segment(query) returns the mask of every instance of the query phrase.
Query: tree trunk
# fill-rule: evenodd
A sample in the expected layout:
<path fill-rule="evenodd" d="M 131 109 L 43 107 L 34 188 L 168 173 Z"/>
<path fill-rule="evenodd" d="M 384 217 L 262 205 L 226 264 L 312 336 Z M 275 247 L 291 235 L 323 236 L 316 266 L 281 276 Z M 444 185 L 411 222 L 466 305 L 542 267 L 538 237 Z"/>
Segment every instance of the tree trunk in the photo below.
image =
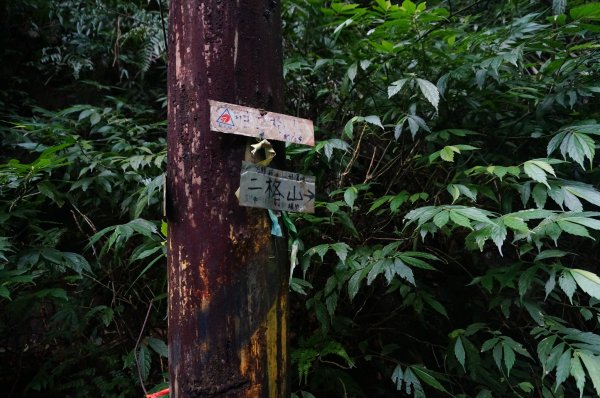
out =
<path fill-rule="evenodd" d="M 248 138 L 217 133 L 209 130 L 209 99 L 281 112 L 283 103 L 280 3 L 272 0 L 171 0 L 169 22 L 168 108 L 168 166 L 167 189 L 169 306 L 169 356 L 171 397 L 289 397 L 287 370 L 287 251 L 284 239 L 270 236 L 271 225 L 266 210 L 240 207 L 234 193 L 239 185 L 241 163 L 245 155 Z M 284 157 L 280 148 L 278 158 Z"/>

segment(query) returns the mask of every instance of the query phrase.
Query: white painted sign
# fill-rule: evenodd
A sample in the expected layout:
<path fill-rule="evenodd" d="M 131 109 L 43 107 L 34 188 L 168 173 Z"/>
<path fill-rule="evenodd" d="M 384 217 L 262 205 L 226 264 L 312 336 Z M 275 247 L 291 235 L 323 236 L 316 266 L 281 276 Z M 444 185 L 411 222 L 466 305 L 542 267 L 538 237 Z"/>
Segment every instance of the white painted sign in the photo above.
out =
<path fill-rule="evenodd" d="M 315 183 L 314 177 L 310 176 L 306 176 L 293 172 L 283 171 L 261 166 L 243 161 L 242 166 L 240 185 L 240 205 L 244 206 L 289 211 L 314 213 Z"/>
<path fill-rule="evenodd" d="M 255 137 L 262 139 L 283 141 L 314 146 L 314 130 L 312 121 L 281 114 L 233 104 L 209 100 L 210 108 L 210 126 L 211 130 L 225 133 Z"/>

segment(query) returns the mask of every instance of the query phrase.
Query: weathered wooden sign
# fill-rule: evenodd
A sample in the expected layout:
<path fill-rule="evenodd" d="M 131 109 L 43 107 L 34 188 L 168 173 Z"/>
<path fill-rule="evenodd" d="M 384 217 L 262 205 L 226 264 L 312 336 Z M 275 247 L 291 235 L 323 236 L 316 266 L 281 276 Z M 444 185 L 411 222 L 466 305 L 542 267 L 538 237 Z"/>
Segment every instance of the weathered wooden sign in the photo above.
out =
<path fill-rule="evenodd" d="M 262 139 L 286 141 L 298 144 L 302 144 L 314 146 L 314 130 L 312 121 L 281 114 L 233 104 L 209 100 L 210 108 L 210 124 L 211 130 L 225 133 L 255 137 Z"/>
<path fill-rule="evenodd" d="M 240 185 L 240 206 L 256 207 L 277 210 L 314 213 L 315 183 L 314 177 L 301 175 L 293 172 L 283 171 L 261 166 L 243 161 L 242 166 Z"/>

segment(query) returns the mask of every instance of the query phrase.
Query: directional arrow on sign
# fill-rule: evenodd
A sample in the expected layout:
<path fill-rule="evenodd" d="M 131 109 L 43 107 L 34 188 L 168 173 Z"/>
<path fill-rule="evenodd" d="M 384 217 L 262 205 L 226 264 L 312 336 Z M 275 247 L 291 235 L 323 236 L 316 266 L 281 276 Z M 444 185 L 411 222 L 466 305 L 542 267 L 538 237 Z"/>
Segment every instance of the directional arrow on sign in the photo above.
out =
<path fill-rule="evenodd" d="M 315 182 L 314 177 L 302 175 L 298 173 L 283 171 L 261 166 L 247 162 L 243 162 L 240 183 L 240 205 L 244 206 L 289 211 L 314 213 L 314 196 Z"/>

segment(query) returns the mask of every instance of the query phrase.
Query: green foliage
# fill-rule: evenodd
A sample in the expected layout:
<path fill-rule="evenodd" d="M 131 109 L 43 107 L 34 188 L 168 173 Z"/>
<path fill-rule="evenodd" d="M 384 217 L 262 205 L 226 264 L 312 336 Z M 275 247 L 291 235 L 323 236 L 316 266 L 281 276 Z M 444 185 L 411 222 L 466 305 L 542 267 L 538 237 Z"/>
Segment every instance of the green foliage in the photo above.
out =
<path fill-rule="evenodd" d="M 304 342 L 316 335 L 332 336 L 343 346 L 357 368 L 334 370 L 342 386 L 325 388 L 325 363 L 318 371 L 306 366 L 300 371 L 299 388 L 319 396 L 398 396 L 446 395 L 463 397 L 520 396 L 564 397 L 599 393 L 597 376 L 600 279 L 597 266 L 600 194 L 596 153 L 600 104 L 598 26 L 600 3 L 554 1 L 550 4 L 520 2 L 483 3 L 463 1 L 431 4 L 380 0 L 356 3 L 289 0 L 285 9 L 286 76 L 290 107 L 319 126 L 315 149 L 289 148 L 288 155 L 297 168 L 317 176 L 319 197 L 316 215 L 294 215 L 293 249 L 294 285 L 301 286 L 305 308 L 295 317 L 312 321 L 296 326 Z M 297 353 L 311 350 L 304 343 Z"/>
<path fill-rule="evenodd" d="M 141 395 L 140 382 L 153 386 L 165 381 L 166 325 L 164 321 L 166 280 L 164 270 L 164 235 L 159 232 L 165 160 L 165 111 L 161 106 L 164 89 L 164 46 L 158 2 L 150 5 L 135 2 L 70 0 L 66 1 L 27 1 L 6 5 L 7 18 L 2 20 L 2 29 L 13 32 L 2 36 L 3 63 L 2 74 L 11 78 L 0 96 L 0 221 L 0 339 L 3 348 L 0 357 L 4 370 L 0 382 L 11 396 L 82 396 L 120 397 Z M 152 327 L 141 330 L 149 303 L 154 303 L 148 322 Z M 159 77 L 157 87 L 144 82 L 144 74 Z M 140 381 L 137 361 L 130 361 L 135 351 L 139 355 Z M 141 342 L 136 349 L 137 336 L 142 335 Z"/>

